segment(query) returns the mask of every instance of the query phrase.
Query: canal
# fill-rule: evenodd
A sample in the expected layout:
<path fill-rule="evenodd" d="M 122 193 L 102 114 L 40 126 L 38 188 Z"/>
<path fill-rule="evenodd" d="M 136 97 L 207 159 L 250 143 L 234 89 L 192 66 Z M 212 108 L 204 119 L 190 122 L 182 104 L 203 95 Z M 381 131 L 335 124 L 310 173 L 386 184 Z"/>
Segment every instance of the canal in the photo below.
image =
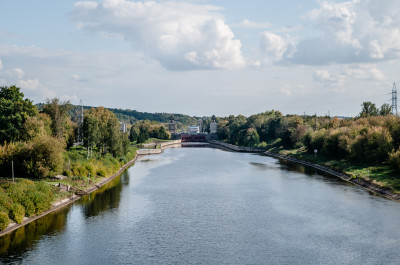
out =
<path fill-rule="evenodd" d="M 177 148 L 165 150 L 163 154 L 142 157 L 131 167 L 106 187 L 70 206 L 30 224 L 0 239 L 0 263 L 29 264 L 400 264 L 400 203 L 377 197 L 358 187 L 318 173 L 314 170 L 259 155 L 227 152 L 210 148 Z"/>

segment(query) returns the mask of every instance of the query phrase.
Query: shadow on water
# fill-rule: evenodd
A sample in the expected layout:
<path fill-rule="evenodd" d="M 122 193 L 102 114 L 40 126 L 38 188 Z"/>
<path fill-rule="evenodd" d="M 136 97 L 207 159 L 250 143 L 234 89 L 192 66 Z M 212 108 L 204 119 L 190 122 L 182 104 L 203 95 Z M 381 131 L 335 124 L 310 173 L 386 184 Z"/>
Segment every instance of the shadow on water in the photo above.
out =
<path fill-rule="evenodd" d="M 279 159 L 278 162 L 282 169 L 289 171 L 301 173 L 305 175 L 306 176 L 319 179 L 325 182 L 346 185 L 353 185 L 337 177 L 312 167 L 299 164 L 289 161 L 281 159 Z"/>
<path fill-rule="evenodd" d="M 101 214 L 102 212 L 117 208 L 119 207 L 121 197 L 121 193 L 123 186 L 129 185 L 129 174 L 127 169 L 122 174 L 109 182 L 97 190 L 88 195 L 83 197 L 80 201 L 82 204 L 82 210 L 85 217 L 89 218 Z"/>
<path fill-rule="evenodd" d="M 68 215 L 73 205 L 70 205 L 44 216 L 20 228 L 9 234 L 0 237 L 0 263 L 9 263 L 21 261 L 23 253 L 35 248 L 35 246 L 43 237 L 55 235 L 63 233 L 68 219 Z M 99 214 L 109 209 L 118 207 L 120 202 L 120 196 L 123 186 L 129 185 L 129 174 L 127 169 L 122 174 L 111 181 L 99 189 L 77 201 L 74 205 L 80 206 L 85 217 L 88 218 Z"/>
<path fill-rule="evenodd" d="M 43 237 L 46 235 L 49 236 L 61 233 L 64 231 L 67 220 L 68 212 L 70 211 L 71 205 L 61 209 L 47 215 L 22 227 L 7 235 L 0 237 L 0 262 L 5 262 L 5 263 L 18 261 L 13 257 L 20 257 L 20 254 L 25 252 L 30 249 L 34 248 L 35 244 Z"/>

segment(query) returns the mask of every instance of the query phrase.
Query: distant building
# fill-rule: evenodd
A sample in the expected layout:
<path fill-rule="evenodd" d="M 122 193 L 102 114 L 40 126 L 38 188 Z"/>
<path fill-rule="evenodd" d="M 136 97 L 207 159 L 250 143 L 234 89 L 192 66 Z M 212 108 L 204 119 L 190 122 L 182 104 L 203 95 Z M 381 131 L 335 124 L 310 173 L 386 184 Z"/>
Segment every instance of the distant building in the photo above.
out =
<path fill-rule="evenodd" d="M 200 133 L 200 129 L 199 126 L 189 126 L 188 129 L 188 134 L 196 134 Z"/>
<path fill-rule="evenodd" d="M 217 123 L 214 121 L 210 123 L 210 134 L 216 134 L 217 132 Z"/>
<path fill-rule="evenodd" d="M 168 127 L 169 132 L 172 134 L 176 134 L 176 124 L 174 120 L 174 117 L 172 116 L 171 115 Z"/>
<path fill-rule="evenodd" d="M 120 130 L 124 133 L 128 132 L 127 131 L 127 123 L 120 123 Z"/>
<path fill-rule="evenodd" d="M 197 124 L 199 128 L 199 131 L 202 132 L 203 130 L 203 126 L 202 128 L 203 124 L 203 120 L 201 119 L 199 119 Z"/>

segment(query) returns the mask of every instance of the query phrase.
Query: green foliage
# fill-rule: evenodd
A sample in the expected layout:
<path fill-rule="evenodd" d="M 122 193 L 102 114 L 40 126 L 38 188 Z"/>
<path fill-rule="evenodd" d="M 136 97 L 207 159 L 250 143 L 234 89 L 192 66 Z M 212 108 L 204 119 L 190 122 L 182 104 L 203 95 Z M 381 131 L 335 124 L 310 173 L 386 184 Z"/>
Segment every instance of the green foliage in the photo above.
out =
<path fill-rule="evenodd" d="M 9 213 L 9 217 L 16 222 L 16 223 L 21 224 L 25 215 L 25 209 L 22 205 L 18 203 L 14 203 L 11 208 L 10 212 Z"/>
<path fill-rule="evenodd" d="M 67 142 L 74 138 L 74 131 L 72 123 L 70 118 L 68 112 L 72 107 L 69 101 L 63 102 L 58 99 L 59 98 L 55 98 L 51 100 L 47 100 L 47 103 L 43 107 L 43 113 L 46 113 L 51 119 L 51 124 L 52 136 L 53 136 L 59 139 L 63 139 Z"/>
<path fill-rule="evenodd" d="M 7 214 L 3 212 L 0 212 L 0 231 L 6 229 L 8 226 L 10 222 L 9 218 Z"/>
<path fill-rule="evenodd" d="M 63 143 L 57 139 L 53 137 L 46 136 L 42 136 L 42 137 L 26 143 L 23 146 L 15 155 L 16 157 L 17 164 L 16 168 L 18 169 L 17 173 L 24 176 L 28 176 L 34 178 L 39 178 L 52 177 L 62 172 L 63 164 L 63 160 L 62 155 L 64 151 L 63 147 Z"/>
<path fill-rule="evenodd" d="M 163 140 L 167 140 L 170 139 L 171 135 L 165 128 L 164 126 L 159 124 L 155 122 L 151 122 L 147 120 L 136 123 L 134 126 L 132 126 L 130 134 L 130 140 L 132 141 L 136 141 L 136 143 L 143 143 L 150 138 L 154 138 Z"/>
<path fill-rule="evenodd" d="M 385 103 L 384 103 L 381 107 L 379 111 L 379 115 L 384 116 L 389 115 L 391 112 L 391 106 L 389 104 Z"/>
<path fill-rule="evenodd" d="M 12 142 L 20 140 L 24 130 L 24 124 L 28 117 L 36 116 L 38 113 L 36 106 L 34 106 L 30 100 L 24 98 L 24 94 L 20 92 L 20 88 L 14 86 L 9 87 L 0 87 L 0 144 L 3 144 L 5 142 Z"/>
<path fill-rule="evenodd" d="M 218 134 L 219 138 L 232 144 L 240 145 L 253 146 L 255 141 L 250 140 L 252 134 L 256 140 L 256 133 L 259 135 L 259 142 L 270 143 L 279 139 L 280 148 L 290 149 L 294 147 L 298 148 L 304 146 L 308 153 L 313 154 L 316 148 L 318 153 L 330 158 L 351 160 L 360 163 L 378 164 L 388 162 L 389 156 L 393 149 L 400 149 L 400 118 L 387 113 L 389 106 L 384 105 L 381 109 L 386 110 L 380 113 L 386 116 L 375 116 L 379 114 L 374 104 L 366 101 L 363 105 L 362 117 L 355 119 L 342 119 L 326 117 L 288 115 L 284 117 L 280 112 L 272 111 L 253 115 L 247 118 L 240 115 L 236 117 L 232 115 L 228 117 L 218 119 Z M 395 161 L 395 156 L 393 153 L 390 160 Z M 390 164 L 398 166 L 396 161 Z M 271 149 L 271 144 L 264 144 Z"/>
<path fill-rule="evenodd" d="M 363 102 L 361 106 L 362 106 L 362 110 L 360 114 L 360 117 L 364 117 L 375 116 L 379 115 L 379 112 L 375 104 L 371 102 L 367 101 L 369 102 Z"/>

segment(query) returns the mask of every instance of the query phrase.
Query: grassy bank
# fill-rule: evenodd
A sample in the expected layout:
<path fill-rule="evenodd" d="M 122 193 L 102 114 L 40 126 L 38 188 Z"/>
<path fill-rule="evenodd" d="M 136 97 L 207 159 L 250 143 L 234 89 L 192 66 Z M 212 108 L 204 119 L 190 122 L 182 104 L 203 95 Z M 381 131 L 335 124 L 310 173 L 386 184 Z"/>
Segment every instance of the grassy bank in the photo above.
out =
<path fill-rule="evenodd" d="M 268 152 L 278 153 L 282 155 L 293 157 L 301 160 L 325 166 L 333 170 L 344 173 L 354 178 L 359 178 L 367 180 L 382 187 L 390 189 L 397 193 L 400 193 L 400 172 L 389 165 L 385 163 L 378 165 L 371 165 L 367 163 L 358 163 L 343 159 L 333 159 L 317 153 L 317 155 L 308 153 L 304 147 L 293 149 L 286 149 L 274 142 L 266 146 Z"/>
<path fill-rule="evenodd" d="M 63 154 L 65 167 L 63 173 L 63 179 L 54 179 L 30 180 L 22 178 L 16 178 L 14 183 L 11 179 L 1 179 L 0 184 L 0 231 L 8 227 L 9 224 L 13 222 L 20 224 L 25 218 L 40 214 L 50 209 L 54 202 L 72 196 L 74 192 L 87 189 L 100 181 L 113 175 L 123 166 L 133 159 L 136 154 L 137 146 L 130 146 L 126 155 L 119 157 L 114 157 L 109 154 L 102 156 L 99 154 L 98 150 L 94 150 L 88 154 L 87 149 L 80 146 L 72 148 Z M 73 188 L 69 191 L 57 186 L 60 183 Z"/>

